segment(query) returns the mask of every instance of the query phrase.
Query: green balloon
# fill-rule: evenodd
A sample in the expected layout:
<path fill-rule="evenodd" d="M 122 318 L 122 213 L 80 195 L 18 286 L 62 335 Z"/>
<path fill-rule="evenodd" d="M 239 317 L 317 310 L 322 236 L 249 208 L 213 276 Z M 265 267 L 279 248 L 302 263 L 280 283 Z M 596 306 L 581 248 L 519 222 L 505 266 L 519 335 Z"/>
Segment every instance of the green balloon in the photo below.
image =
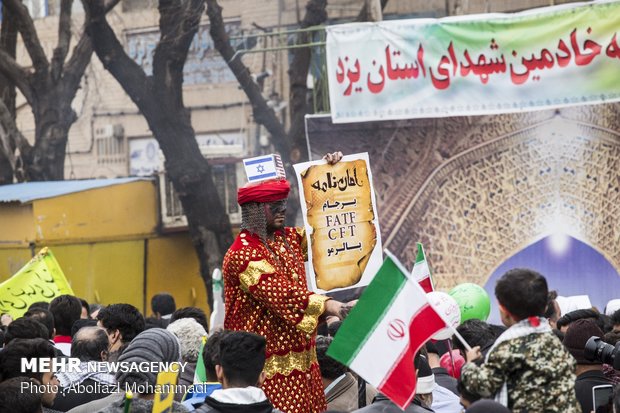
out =
<path fill-rule="evenodd" d="M 461 323 L 470 319 L 478 319 L 484 321 L 487 319 L 490 313 L 490 299 L 488 294 L 483 288 L 476 284 L 470 283 L 465 283 L 455 286 L 448 294 L 453 297 L 460 307 L 461 313 Z"/>

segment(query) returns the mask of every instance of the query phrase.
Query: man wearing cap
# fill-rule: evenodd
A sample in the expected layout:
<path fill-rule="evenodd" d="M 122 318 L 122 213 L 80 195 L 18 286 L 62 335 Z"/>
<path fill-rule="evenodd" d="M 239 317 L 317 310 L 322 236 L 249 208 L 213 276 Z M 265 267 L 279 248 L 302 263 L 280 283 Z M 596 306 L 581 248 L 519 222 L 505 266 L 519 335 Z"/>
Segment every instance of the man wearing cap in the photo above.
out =
<path fill-rule="evenodd" d="M 586 359 L 584 350 L 586 343 L 591 336 L 603 337 L 603 331 L 597 326 L 596 322 L 590 319 L 580 319 L 570 324 L 563 339 L 563 344 L 568 350 L 577 362 L 575 388 L 576 396 L 584 413 L 588 413 L 593 410 L 592 387 L 599 385 L 613 385 L 612 381 L 604 375 L 602 362 L 595 360 L 594 361 Z"/>
<path fill-rule="evenodd" d="M 301 229 L 284 226 L 287 199 L 291 185 L 284 178 L 248 185 L 238 190 L 238 201 L 242 208 L 241 231 L 225 256 L 223 265 L 225 301 L 226 308 L 224 325 L 226 329 L 251 332 L 264 336 L 267 342 L 266 348 L 265 379 L 262 388 L 275 407 L 287 413 L 316 413 L 325 411 L 326 405 L 319 366 L 317 362 L 315 339 L 318 320 L 331 315 L 339 316 L 349 307 L 322 295 L 315 294 L 307 289 L 304 263 L 306 259 L 305 235 Z M 325 155 L 327 163 L 334 164 L 342 158 L 342 152 Z"/>

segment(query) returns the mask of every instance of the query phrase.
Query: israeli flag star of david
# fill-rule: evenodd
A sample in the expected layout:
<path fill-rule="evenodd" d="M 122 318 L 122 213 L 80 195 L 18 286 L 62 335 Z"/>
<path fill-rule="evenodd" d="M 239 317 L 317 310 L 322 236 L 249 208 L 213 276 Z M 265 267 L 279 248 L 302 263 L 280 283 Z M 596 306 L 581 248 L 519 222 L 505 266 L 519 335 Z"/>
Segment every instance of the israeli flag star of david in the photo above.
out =
<path fill-rule="evenodd" d="M 246 173 L 249 183 L 272 179 L 285 179 L 286 177 L 282 161 L 278 154 L 271 154 L 242 160 L 243 161 Z"/>

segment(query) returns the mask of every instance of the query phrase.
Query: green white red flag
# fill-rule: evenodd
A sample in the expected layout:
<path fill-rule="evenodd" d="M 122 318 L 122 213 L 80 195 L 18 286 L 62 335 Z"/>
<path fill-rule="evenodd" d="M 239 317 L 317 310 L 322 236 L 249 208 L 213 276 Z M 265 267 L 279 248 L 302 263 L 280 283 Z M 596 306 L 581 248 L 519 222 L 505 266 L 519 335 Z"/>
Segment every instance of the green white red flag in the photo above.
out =
<path fill-rule="evenodd" d="M 427 293 L 434 291 L 434 288 L 431 275 L 430 268 L 426 259 L 423 247 L 421 243 L 417 243 L 417 252 L 416 261 L 412 270 L 412 277 L 419 283 L 423 290 Z"/>
<path fill-rule="evenodd" d="M 414 365 L 414 356 L 419 350 L 434 334 L 448 325 L 431 306 L 423 290 L 418 283 L 408 277 L 408 273 L 395 257 L 387 252 L 387 257 L 376 275 L 356 305 L 341 326 L 327 353 L 331 357 L 348 366 L 402 409 L 409 405 L 415 394 L 417 380 Z"/>

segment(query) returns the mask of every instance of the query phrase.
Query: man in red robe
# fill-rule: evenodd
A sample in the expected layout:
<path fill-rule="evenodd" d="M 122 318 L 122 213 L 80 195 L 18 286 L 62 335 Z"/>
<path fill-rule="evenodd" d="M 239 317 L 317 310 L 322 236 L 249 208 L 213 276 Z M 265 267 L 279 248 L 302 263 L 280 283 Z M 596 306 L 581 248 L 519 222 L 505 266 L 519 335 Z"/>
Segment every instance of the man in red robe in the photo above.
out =
<path fill-rule="evenodd" d="M 274 406 L 287 413 L 318 413 L 326 410 L 326 404 L 319 367 L 317 362 L 315 340 L 318 322 L 329 315 L 340 316 L 347 310 L 348 306 L 322 295 L 313 293 L 307 289 L 304 263 L 307 258 L 304 233 L 301 229 L 284 226 L 287 199 L 291 185 L 285 180 L 274 180 L 246 186 L 238 190 L 238 201 L 242 208 L 242 218 L 241 231 L 225 256 L 223 265 L 225 300 L 225 320 L 224 325 L 226 329 L 248 331 L 264 336 L 267 340 L 265 369 L 266 378 L 262 388 Z M 342 156 L 341 152 L 325 156 L 329 163 L 336 163 Z"/>

